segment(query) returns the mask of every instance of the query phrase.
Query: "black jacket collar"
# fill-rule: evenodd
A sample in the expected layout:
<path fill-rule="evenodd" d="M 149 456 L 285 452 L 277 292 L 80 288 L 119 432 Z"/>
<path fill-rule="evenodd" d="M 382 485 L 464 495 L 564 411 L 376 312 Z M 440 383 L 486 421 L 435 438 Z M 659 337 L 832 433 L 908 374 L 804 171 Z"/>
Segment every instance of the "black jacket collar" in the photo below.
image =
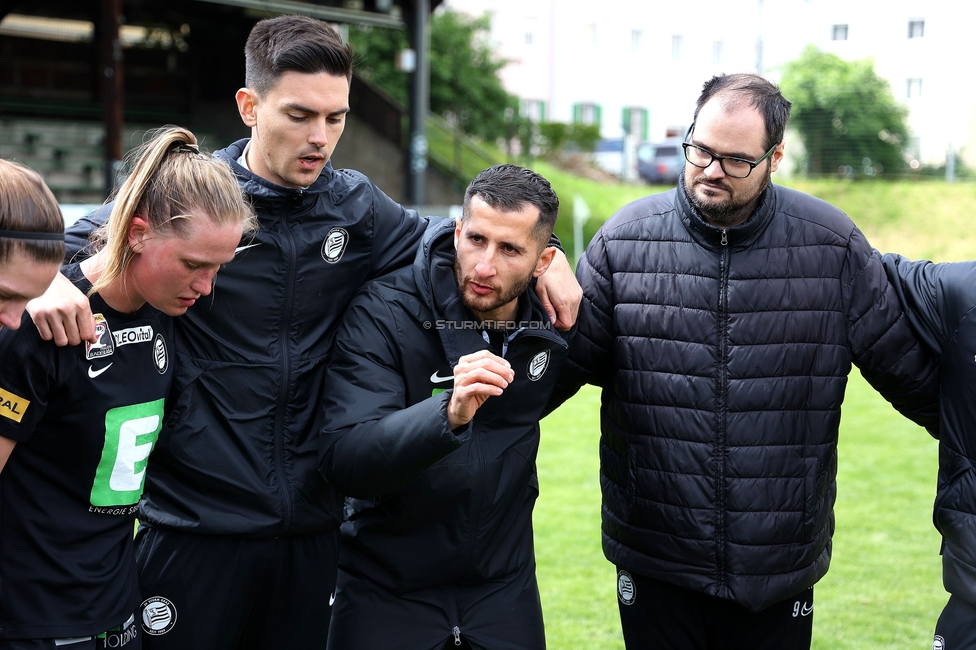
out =
<path fill-rule="evenodd" d="M 775 189 L 772 183 L 768 184 L 760 197 L 759 204 L 747 221 L 731 228 L 722 228 L 708 223 L 693 205 L 688 200 L 683 175 L 679 180 L 679 185 L 675 193 L 675 202 L 682 222 L 689 231 L 694 239 L 707 248 L 720 248 L 723 244 L 735 248 L 746 248 L 753 243 L 769 224 L 776 210 Z"/>

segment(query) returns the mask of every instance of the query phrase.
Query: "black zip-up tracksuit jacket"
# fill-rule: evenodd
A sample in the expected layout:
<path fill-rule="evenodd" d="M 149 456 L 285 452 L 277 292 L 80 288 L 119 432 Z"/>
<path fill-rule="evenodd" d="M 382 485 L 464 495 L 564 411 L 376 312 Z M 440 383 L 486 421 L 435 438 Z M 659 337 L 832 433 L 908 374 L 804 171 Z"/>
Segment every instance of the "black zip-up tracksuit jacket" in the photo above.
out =
<path fill-rule="evenodd" d="M 193 533 L 258 537 L 318 533 L 336 529 L 342 521 L 342 501 L 317 471 L 317 436 L 324 423 L 320 400 L 336 330 L 348 303 L 366 281 L 411 263 L 428 222 L 393 202 L 360 173 L 326 167 L 314 184 L 301 190 L 271 184 L 236 163 L 248 141 L 242 140 L 214 154 L 229 163 L 259 218 L 259 232 L 243 241 L 235 259 L 218 273 L 213 291 L 176 320 L 176 376 L 165 422 L 148 469 L 140 520 Z M 105 209 L 69 229 L 69 256 L 85 246 L 90 230 L 108 215 Z"/>
<path fill-rule="evenodd" d="M 337 491 L 350 496 L 351 516 L 342 526 L 340 572 L 328 647 L 339 649 L 391 647 L 415 648 L 442 647 L 452 634 L 462 634 L 477 648 L 538 648 L 544 646 L 541 613 L 535 581 L 531 515 L 538 490 L 535 461 L 539 443 L 539 423 L 568 349 L 563 336 L 555 331 L 533 289 L 520 296 L 518 328 L 506 340 L 504 354 L 516 376 L 501 396 L 488 398 L 465 428 L 451 432 L 445 411 L 453 385 L 453 369 L 460 357 L 489 347 L 476 322 L 462 306 L 452 266 L 454 260 L 453 223 L 432 226 L 413 266 L 368 284 L 352 302 L 338 334 L 323 397 L 327 427 L 322 436 L 322 472 Z"/>
<path fill-rule="evenodd" d="M 882 257 L 883 263 L 915 330 L 940 363 L 940 420 L 938 430 L 931 431 L 939 436 L 939 470 L 933 522 L 942 535 L 943 577 L 944 587 L 950 593 L 976 606 L 976 262 L 936 264 L 927 261 L 911 262 L 900 256 L 888 254 Z"/>
<path fill-rule="evenodd" d="M 755 612 L 810 588 L 826 573 L 830 559 L 839 421 L 851 363 L 901 412 L 923 426 L 938 426 L 932 400 L 938 393 L 938 370 L 916 338 L 876 255 L 851 220 L 834 207 L 809 195 L 770 184 L 749 220 L 728 230 L 709 225 L 689 203 L 683 187 L 626 205 L 599 230 L 576 269 L 585 294 L 565 376 L 570 389 L 584 380 L 603 386 L 600 448 L 604 553 L 611 562 L 634 573 L 735 602 Z"/>

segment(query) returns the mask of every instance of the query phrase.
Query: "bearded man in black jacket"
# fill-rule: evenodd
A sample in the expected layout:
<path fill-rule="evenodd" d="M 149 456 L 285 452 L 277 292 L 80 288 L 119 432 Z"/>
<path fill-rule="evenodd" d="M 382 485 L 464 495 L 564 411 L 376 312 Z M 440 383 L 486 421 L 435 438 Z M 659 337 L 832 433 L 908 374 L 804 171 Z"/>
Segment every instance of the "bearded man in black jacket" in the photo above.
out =
<path fill-rule="evenodd" d="M 938 371 L 915 337 L 877 256 L 846 214 L 813 197 L 769 183 L 782 160 L 790 104 L 773 84 L 754 74 L 715 77 L 704 85 L 684 147 L 686 163 L 678 188 L 626 205 L 599 230 L 576 269 L 585 295 L 558 402 L 586 381 L 603 387 L 600 449 L 604 553 L 618 567 L 618 601 L 627 648 L 763 650 L 806 649 L 811 643 L 814 584 L 826 573 L 830 558 L 840 409 L 852 363 L 900 411 L 921 425 L 937 427 Z"/>
<path fill-rule="evenodd" d="M 351 303 L 338 333 L 323 395 L 326 427 L 321 440 L 323 474 L 339 493 L 349 495 L 349 519 L 343 524 L 339 575 L 328 647 L 337 650 L 392 648 L 431 650 L 442 648 L 531 649 L 545 648 L 541 607 L 536 583 L 531 516 L 538 489 L 535 462 L 539 441 L 539 423 L 568 349 L 565 339 L 552 327 L 530 283 L 547 269 L 555 249 L 546 246 L 558 213 L 558 199 L 545 178 L 515 165 L 498 165 L 480 173 L 466 190 L 463 216 L 457 224 L 446 222 L 426 233 L 414 265 L 367 284 Z"/>

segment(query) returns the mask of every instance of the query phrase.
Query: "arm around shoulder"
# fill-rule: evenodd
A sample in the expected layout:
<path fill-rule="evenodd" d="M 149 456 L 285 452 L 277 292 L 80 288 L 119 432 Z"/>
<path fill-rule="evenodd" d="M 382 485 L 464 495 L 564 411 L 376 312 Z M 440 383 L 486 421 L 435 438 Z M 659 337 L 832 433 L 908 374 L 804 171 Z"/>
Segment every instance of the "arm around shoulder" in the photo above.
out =
<path fill-rule="evenodd" d="M 57 346 L 77 345 L 84 341 L 96 342 L 94 321 L 88 298 L 65 277 L 60 272 L 46 292 L 40 297 L 27 303 L 27 311 L 43 340 L 53 340 Z M 91 236 L 110 216 L 113 203 L 109 203 L 87 216 L 77 220 L 65 230 L 66 261 L 81 261 L 92 253 L 90 246 Z"/>
<path fill-rule="evenodd" d="M 60 272 L 43 295 L 29 302 L 26 309 L 42 340 L 53 340 L 58 347 L 77 345 L 84 341 L 96 342 L 94 320 L 88 297 Z"/>
<path fill-rule="evenodd" d="M 938 360 L 913 328 L 894 284 L 890 282 L 880 258 L 867 244 L 862 235 L 855 230 L 849 253 L 850 276 L 844 282 L 844 298 L 852 358 L 867 381 L 904 416 L 922 426 L 937 429 L 939 418 L 939 375 Z"/>
<path fill-rule="evenodd" d="M 538 279 L 536 285 L 536 290 L 554 326 L 559 330 L 568 331 L 575 325 L 582 296 L 582 290 L 576 278 L 565 254 L 560 248 L 556 247 L 552 262 L 548 268 Z"/>
<path fill-rule="evenodd" d="M 370 209 L 373 221 L 372 264 L 373 270 L 369 278 L 375 278 L 412 263 L 430 220 L 426 217 L 422 217 L 414 210 L 408 210 L 391 199 L 363 175 L 363 182 L 368 183 L 372 198 Z"/>

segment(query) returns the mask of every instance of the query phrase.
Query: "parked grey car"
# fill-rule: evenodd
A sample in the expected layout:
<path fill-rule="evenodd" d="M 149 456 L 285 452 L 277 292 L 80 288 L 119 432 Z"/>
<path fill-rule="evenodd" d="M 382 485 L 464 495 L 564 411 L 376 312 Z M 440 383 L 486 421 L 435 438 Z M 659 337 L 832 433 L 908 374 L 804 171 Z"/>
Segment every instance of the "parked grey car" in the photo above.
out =
<path fill-rule="evenodd" d="M 593 163 L 599 168 L 619 178 L 623 176 L 624 166 L 624 154 L 625 142 L 621 137 L 617 139 L 602 139 L 596 142 L 592 157 Z"/>
<path fill-rule="evenodd" d="M 676 184 L 684 163 L 683 155 L 680 138 L 670 138 L 662 142 L 656 143 L 643 142 L 639 146 L 637 152 L 637 162 L 638 174 L 646 183 L 671 185 Z"/>

